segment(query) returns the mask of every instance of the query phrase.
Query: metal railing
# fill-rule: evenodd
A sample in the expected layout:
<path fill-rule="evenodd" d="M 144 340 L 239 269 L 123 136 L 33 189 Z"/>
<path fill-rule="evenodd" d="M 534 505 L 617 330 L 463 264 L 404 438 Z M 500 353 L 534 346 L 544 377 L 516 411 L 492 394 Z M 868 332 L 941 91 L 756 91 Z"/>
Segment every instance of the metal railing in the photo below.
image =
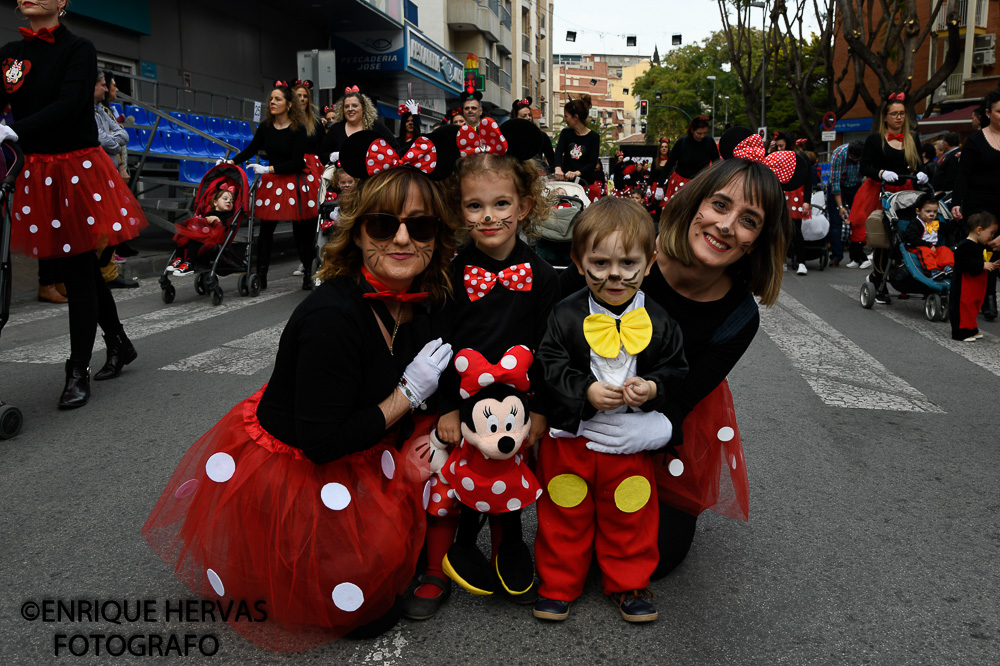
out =
<path fill-rule="evenodd" d="M 501 89 L 507 92 L 511 92 L 512 78 L 510 73 L 505 71 L 501 70 L 500 75 L 500 84 Z"/>
<path fill-rule="evenodd" d="M 967 23 L 968 0 L 946 0 L 942 4 L 940 11 L 935 20 L 934 30 L 939 31 L 947 29 L 947 20 L 950 9 L 954 8 L 956 12 L 956 17 L 959 27 L 965 27 Z M 988 7 L 989 6 L 987 0 L 974 0 L 976 3 L 975 22 L 975 26 L 981 28 L 987 27 Z"/>
<path fill-rule="evenodd" d="M 165 108 L 240 120 L 252 120 L 255 106 L 261 100 L 257 100 L 193 88 L 120 72 L 114 72 L 117 80 L 126 79 L 130 80 L 132 90 L 131 97 L 141 104 L 147 104 L 156 108 Z"/>
<path fill-rule="evenodd" d="M 488 58 L 484 57 L 480 57 L 480 70 L 486 79 L 500 86 L 500 69 L 498 65 Z"/>
<path fill-rule="evenodd" d="M 509 30 L 511 29 L 512 21 L 511 12 L 505 7 L 500 7 L 501 12 L 500 15 L 500 21 L 501 25 Z"/>
<path fill-rule="evenodd" d="M 522 34 L 522 48 L 524 53 L 531 54 L 531 40 L 530 35 L 526 34 Z"/>
<path fill-rule="evenodd" d="M 487 8 L 499 18 L 502 16 L 500 11 L 501 7 L 499 0 L 487 0 L 486 4 Z"/>
<path fill-rule="evenodd" d="M 960 97 L 964 95 L 964 79 L 963 74 L 961 72 L 950 75 L 946 80 L 946 95 L 949 97 Z"/>

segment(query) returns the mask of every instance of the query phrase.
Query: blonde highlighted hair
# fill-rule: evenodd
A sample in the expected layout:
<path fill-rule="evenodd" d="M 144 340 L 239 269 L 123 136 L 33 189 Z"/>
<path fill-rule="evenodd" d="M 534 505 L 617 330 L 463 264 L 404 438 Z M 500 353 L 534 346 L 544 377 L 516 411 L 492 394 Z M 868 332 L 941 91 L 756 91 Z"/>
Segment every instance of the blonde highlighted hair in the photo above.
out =
<path fill-rule="evenodd" d="M 341 217 L 330 241 L 322 249 L 322 266 L 315 276 L 322 280 L 347 277 L 360 282 L 363 259 L 360 247 L 360 218 L 367 213 L 380 213 L 400 214 L 410 193 L 411 187 L 416 187 L 423 201 L 425 214 L 437 216 L 442 221 L 435 240 L 435 248 L 427 268 L 413 280 L 416 291 L 428 292 L 431 302 L 441 306 L 451 294 L 450 263 L 457 247 L 456 234 L 459 227 L 458 222 L 448 206 L 439 186 L 417 170 L 405 167 L 397 167 L 385 170 L 360 182 L 345 195 L 341 207 Z"/>
<path fill-rule="evenodd" d="M 319 129 L 320 125 L 317 116 L 317 109 L 311 103 L 307 105 L 307 109 L 303 111 L 303 124 L 306 130 L 308 136 L 314 136 Z M 303 89 L 310 93 L 309 87 L 303 84 L 298 84 L 291 87 L 293 97 L 299 88 Z M 296 105 L 298 104 L 296 98 Z"/>
<path fill-rule="evenodd" d="M 359 100 L 362 108 L 362 119 L 363 129 L 371 129 L 377 119 L 377 111 L 375 106 L 371 99 L 363 93 L 357 92 L 346 93 L 335 105 L 333 123 L 339 123 L 345 121 L 344 108 L 344 104 L 346 100 L 353 97 Z"/>
<path fill-rule="evenodd" d="M 458 160 L 454 173 L 450 176 L 446 186 L 449 204 L 453 211 L 462 211 L 462 180 L 469 176 L 483 176 L 488 175 L 498 178 L 509 177 L 513 182 L 519 199 L 531 198 L 532 204 L 529 213 L 518 224 L 518 231 L 530 238 L 539 236 L 538 224 L 548 216 L 552 203 L 543 191 L 543 183 L 538 165 L 532 160 L 521 160 L 511 155 L 498 156 L 490 153 L 478 153 Z"/>
<path fill-rule="evenodd" d="M 650 262 L 656 250 L 656 233 L 652 218 L 643 206 L 631 198 L 605 197 L 587 207 L 574 222 L 572 234 L 571 257 L 578 264 L 587 252 L 593 249 L 611 234 L 619 232 L 623 248 L 627 254 L 634 247 L 638 247 Z"/>
<path fill-rule="evenodd" d="M 918 146 L 913 138 L 913 131 L 910 125 L 909 116 L 906 110 L 904 102 L 896 100 L 889 100 L 883 104 L 880 110 L 880 122 L 878 130 L 883 142 L 887 143 L 888 130 L 886 121 L 890 106 L 898 104 L 904 108 L 904 116 L 903 125 L 901 131 L 903 135 L 903 144 L 905 159 L 910 169 L 916 172 L 920 166 L 922 162 Z"/>

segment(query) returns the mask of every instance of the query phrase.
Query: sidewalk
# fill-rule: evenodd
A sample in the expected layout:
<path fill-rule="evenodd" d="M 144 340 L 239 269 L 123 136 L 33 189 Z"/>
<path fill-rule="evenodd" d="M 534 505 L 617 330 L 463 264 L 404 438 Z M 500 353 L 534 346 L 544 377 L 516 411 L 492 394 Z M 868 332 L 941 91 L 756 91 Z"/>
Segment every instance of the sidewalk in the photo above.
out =
<path fill-rule="evenodd" d="M 141 232 L 140 236 L 130 241 L 128 245 L 138 252 L 137 256 L 127 258 L 126 263 L 118 268 L 125 278 L 158 279 L 175 247 L 171 233 L 151 225 Z M 12 292 L 11 309 L 15 310 L 19 305 L 36 301 L 38 288 L 37 261 L 15 252 L 12 257 Z M 279 225 L 274 238 L 273 258 L 279 258 L 286 255 L 293 256 L 296 252 L 289 224 Z M 241 253 L 243 245 L 239 243 L 238 248 Z"/>

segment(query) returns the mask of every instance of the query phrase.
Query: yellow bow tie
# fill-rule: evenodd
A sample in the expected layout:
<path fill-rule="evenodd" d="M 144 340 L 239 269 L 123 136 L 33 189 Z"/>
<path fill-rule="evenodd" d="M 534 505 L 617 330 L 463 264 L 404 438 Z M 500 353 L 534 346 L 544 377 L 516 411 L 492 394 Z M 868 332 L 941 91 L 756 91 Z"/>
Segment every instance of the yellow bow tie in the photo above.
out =
<path fill-rule="evenodd" d="M 593 351 L 603 358 L 617 358 L 623 345 L 628 354 L 635 355 L 644 350 L 652 339 L 652 323 L 645 309 L 640 307 L 627 313 L 619 319 L 605 314 L 592 314 L 586 317 L 583 324 L 585 338 Z"/>
<path fill-rule="evenodd" d="M 933 233 L 939 231 L 939 221 L 935 219 L 935 220 L 925 223 L 925 228 L 928 233 Z"/>

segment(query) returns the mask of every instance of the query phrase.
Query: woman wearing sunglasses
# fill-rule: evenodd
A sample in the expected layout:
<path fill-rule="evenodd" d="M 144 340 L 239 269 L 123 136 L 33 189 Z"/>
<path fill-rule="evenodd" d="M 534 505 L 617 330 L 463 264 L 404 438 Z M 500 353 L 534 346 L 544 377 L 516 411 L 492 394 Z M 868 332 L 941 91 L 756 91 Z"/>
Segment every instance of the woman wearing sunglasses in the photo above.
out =
<path fill-rule="evenodd" d="M 454 253 L 456 224 L 434 179 L 443 178 L 454 163 L 439 145 L 434 169 L 426 159 L 414 168 L 400 165 L 359 174 L 375 136 L 346 141 L 341 160 L 348 173 L 365 176 L 347 198 L 331 242 L 323 248 L 322 284 L 296 308 L 283 332 L 269 384 L 236 407 L 186 453 L 142 530 L 146 540 L 194 592 L 209 599 L 266 601 L 267 622 L 231 622 L 236 630 L 267 649 L 300 651 L 344 636 L 371 637 L 393 626 L 400 614 L 397 599 L 412 579 L 426 529 L 423 493 L 429 475 L 427 438 L 436 409 L 427 406 L 452 355 L 440 311 L 450 290 L 449 261 Z M 419 137 L 419 146 L 430 145 L 432 138 Z"/>

